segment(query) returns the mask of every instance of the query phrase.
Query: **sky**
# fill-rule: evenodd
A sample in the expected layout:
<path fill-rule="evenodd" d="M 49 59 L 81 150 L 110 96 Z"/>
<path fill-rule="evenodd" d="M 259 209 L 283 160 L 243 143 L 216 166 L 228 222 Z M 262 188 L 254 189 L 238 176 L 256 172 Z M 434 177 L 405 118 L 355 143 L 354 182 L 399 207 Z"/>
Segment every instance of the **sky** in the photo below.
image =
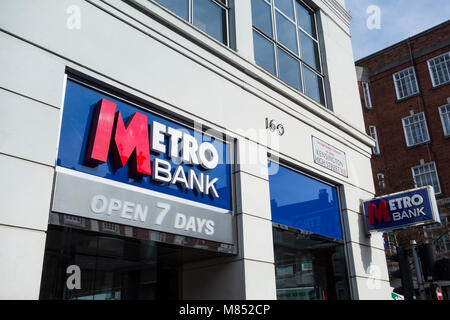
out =
<path fill-rule="evenodd" d="M 346 7 L 352 16 L 351 27 L 352 43 L 355 60 L 360 59 L 432 27 L 445 21 L 450 19 L 450 0 L 345 0 Z"/>

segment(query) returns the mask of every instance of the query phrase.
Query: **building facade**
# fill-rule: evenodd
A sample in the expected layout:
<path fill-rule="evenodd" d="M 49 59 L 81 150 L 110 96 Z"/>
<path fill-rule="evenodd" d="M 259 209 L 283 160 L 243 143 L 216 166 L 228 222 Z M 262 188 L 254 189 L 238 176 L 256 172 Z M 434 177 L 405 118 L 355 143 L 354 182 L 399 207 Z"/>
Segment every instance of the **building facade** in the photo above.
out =
<path fill-rule="evenodd" d="M 0 245 L 0 298 L 5 299 L 390 299 L 390 290 L 382 237 L 366 235 L 360 201 L 374 196 L 370 159 L 374 140 L 366 135 L 357 86 L 349 30 L 350 17 L 341 1 L 190 0 L 180 1 L 116 0 L 20 1 L 0 2 L 0 158 L 1 164 Z"/>
<path fill-rule="evenodd" d="M 428 185 L 433 186 L 439 208 L 441 223 L 428 226 L 393 232 L 385 234 L 387 245 L 387 256 L 395 254 L 395 247 L 400 246 L 406 248 L 410 247 L 410 240 L 416 240 L 418 244 L 427 243 L 435 243 L 437 259 L 449 258 L 450 241 L 448 232 L 449 228 L 450 198 L 450 169 L 448 165 L 450 158 L 449 119 L 450 101 L 450 23 L 448 21 L 371 55 L 356 62 L 360 93 L 367 133 L 376 140 L 376 146 L 373 150 L 372 164 L 376 195 L 382 195 Z M 398 281 L 394 281 L 392 286 L 398 286 Z"/>

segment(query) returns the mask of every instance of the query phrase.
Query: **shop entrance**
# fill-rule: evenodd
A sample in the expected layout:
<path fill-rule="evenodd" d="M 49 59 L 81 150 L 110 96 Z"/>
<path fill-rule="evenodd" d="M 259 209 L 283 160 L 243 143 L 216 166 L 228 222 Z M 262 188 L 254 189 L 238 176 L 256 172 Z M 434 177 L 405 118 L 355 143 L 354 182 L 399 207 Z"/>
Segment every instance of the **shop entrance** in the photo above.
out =
<path fill-rule="evenodd" d="M 49 225 L 44 261 L 40 295 L 40 299 L 91 300 L 160 300 L 181 299 L 181 291 L 182 263 L 190 257 L 208 255 L 201 250 L 165 244 L 148 240 L 143 240 L 59 226 Z M 73 288 L 76 283 L 75 274 L 73 270 L 79 268 L 80 288 Z"/>

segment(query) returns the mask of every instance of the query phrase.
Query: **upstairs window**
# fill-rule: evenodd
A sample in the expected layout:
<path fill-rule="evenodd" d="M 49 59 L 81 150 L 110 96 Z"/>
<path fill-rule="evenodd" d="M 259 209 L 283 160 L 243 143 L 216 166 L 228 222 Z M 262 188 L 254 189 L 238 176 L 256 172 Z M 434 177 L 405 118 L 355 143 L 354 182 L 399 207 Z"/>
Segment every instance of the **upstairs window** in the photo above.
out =
<path fill-rule="evenodd" d="M 435 163 L 433 162 L 417 166 L 412 168 L 413 177 L 416 187 L 421 187 L 431 185 L 429 186 L 433 186 L 435 194 L 440 194 L 441 190 Z"/>
<path fill-rule="evenodd" d="M 371 109 L 372 109 L 372 104 L 370 95 L 369 84 L 366 82 L 362 82 L 363 91 L 365 103 L 366 108 Z"/>
<path fill-rule="evenodd" d="M 433 86 L 434 87 L 450 82 L 450 52 L 446 53 L 431 59 L 427 61 L 431 78 Z"/>
<path fill-rule="evenodd" d="M 376 127 L 374 126 L 369 126 L 370 136 L 375 140 L 376 144 L 374 148 L 373 149 L 373 154 L 378 155 L 380 154 L 380 150 L 379 145 L 377 134 Z"/>
<path fill-rule="evenodd" d="M 449 104 L 439 107 L 439 110 L 445 136 L 450 136 L 450 104 Z"/>
<path fill-rule="evenodd" d="M 418 87 L 417 81 L 414 69 L 415 68 L 411 67 L 396 73 L 393 76 L 397 97 L 398 100 L 411 96 L 419 92 Z"/>
<path fill-rule="evenodd" d="M 402 119 L 406 142 L 408 147 L 424 143 L 430 141 L 429 135 L 424 114 L 423 112 L 421 113 L 412 115 L 408 117 Z"/>
<path fill-rule="evenodd" d="M 319 48 L 319 43 L 317 31 L 316 15 L 314 11 L 301 1 L 297 0 L 252 0 L 252 16 L 255 63 L 292 87 L 308 96 L 320 104 L 325 105 L 324 84 Z"/>
<path fill-rule="evenodd" d="M 169 10 L 222 43 L 228 46 L 229 44 L 229 35 L 228 28 L 229 13 L 228 0 L 154 0 Z"/>

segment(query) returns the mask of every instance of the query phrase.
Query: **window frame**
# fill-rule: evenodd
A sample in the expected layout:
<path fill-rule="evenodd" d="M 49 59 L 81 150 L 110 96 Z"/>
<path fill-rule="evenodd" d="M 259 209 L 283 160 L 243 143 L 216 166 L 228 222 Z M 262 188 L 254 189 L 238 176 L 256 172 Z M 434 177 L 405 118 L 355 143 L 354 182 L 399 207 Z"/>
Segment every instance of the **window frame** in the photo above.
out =
<path fill-rule="evenodd" d="M 366 108 L 368 109 L 372 109 L 373 107 L 371 99 L 370 91 L 369 87 L 369 83 L 367 82 L 362 82 L 362 86 L 364 98 Z"/>
<path fill-rule="evenodd" d="M 450 137 L 450 104 L 446 104 L 439 107 L 438 107 L 442 125 L 444 134 L 444 137 Z M 445 121 L 444 118 L 445 116 L 448 120 L 448 126 L 445 125 Z M 445 111 L 445 113 L 444 114 L 443 109 L 449 109 Z M 447 128 L 449 129 L 447 133 Z"/>
<path fill-rule="evenodd" d="M 450 51 L 447 52 L 434 57 L 427 60 L 427 64 L 430 76 L 432 83 L 433 88 L 437 87 L 450 83 L 450 69 L 447 68 L 449 81 L 448 79 L 446 82 L 444 82 L 436 84 L 434 75 L 433 74 L 432 68 L 430 64 L 432 60 L 435 60 L 443 56 L 448 55 L 450 60 Z"/>
<path fill-rule="evenodd" d="M 420 113 L 413 114 L 406 117 L 402 118 L 402 123 L 405 139 L 406 145 L 408 148 L 428 143 L 432 140 L 431 139 L 429 132 L 425 114 L 424 112 L 420 112 Z M 410 144 L 408 138 L 407 129 L 405 125 L 405 120 L 416 116 L 421 116 L 419 115 L 423 115 L 423 120 L 421 120 L 426 125 L 424 125 L 427 138 L 428 139 L 417 143 Z M 411 124 L 407 125 L 410 126 Z"/>
<path fill-rule="evenodd" d="M 377 145 L 373 148 L 372 148 L 374 156 L 375 155 L 380 155 L 381 153 L 380 149 L 379 144 L 377 133 L 376 126 L 372 125 L 369 125 L 369 132 L 371 137 L 375 140 L 376 144 Z"/>
<path fill-rule="evenodd" d="M 336 189 L 339 214 L 339 221 L 343 239 L 330 238 L 322 235 L 314 234 L 315 238 L 338 244 L 343 245 L 346 265 L 346 276 L 345 278 L 348 284 L 350 299 L 353 299 L 355 295 L 353 288 L 351 285 L 351 272 L 350 268 L 353 262 L 350 258 L 348 249 L 345 243 L 351 240 L 344 217 L 344 210 L 343 199 L 345 196 L 345 191 L 343 185 L 337 183 L 331 179 L 318 175 L 318 174 L 305 169 L 289 161 L 271 154 L 267 154 L 267 164 L 268 166 L 272 165 L 281 166 L 292 171 L 297 174 L 300 174 Z M 300 232 L 300 234 L 303 232 L 298 229 L 274 222 L 273 222 L 271 217 L 272 228 L 275 228 L 288 231 Z M 272 245 L 275 246 L 274 240 Z M 270 174 L 270 167 L 269 172 Z"/>
<path fill-rule="evenodd" d="M 271 43 L 274 48 L 275 68 L 275 75 L 255 63 L 258 67 L 269 73 L 285 84 L 326 108 L 329 109 L 326 85 L 325 80 L 323 54 L 321 45 L 323 41 L 320 37 L 318 22 L 319 22 L 318 15 L 321 10 L 316 10 L 302 0 L 291 0 L 293 4 L 294 17 L 295 21 L 294 21 L 277 7 L 274 0 L 258 0 L 264 2 L 270 7 L 271 15 L 271 20 L 272 38 L 263 31 L 253 24 L 253 18 L 252 21 L 252 31 L 257 33 Z M 300 68 L 301 84 L 302 90 L 300 91 L 285 81 L 281 79 L 280 75 L 279 58 L 278 50 L 279 48 L 299 62 Z M 276 15 L 277 13 L 281 15 L 290 22 L 295 25 L 296 33 L 296 42 L 298 53 L 297 54 L 283 44 L 278 40 Z M 302 47 L 300 41 L 300 32 L 302 32 L 313 41 L 317 49 L 318 69 L 313 68 L 308 62 L 303 59 L 302 54 Z M 306 94 L 304 68 L 308 68 L 312 72 L 320 79 L 321 83 L 319 90 L 323 100 L 323 104 Z M 298 24 L 298 17 L 296 5 L 297 2 L 312 13 L 314 26 L 313 32 L 316 36 L 315 38 L 311 35 Z"/>
<path fill-rule="evenodd" d="M 401 100 L 406 99 L 420 93 L 420 91 L 417 80 L 417 76 L 415 70 L 416 69 L 412 66 L 411 66 L 397 72 L 393 73 L 392 77 L 393 77 L 394 84 L 397 98 L 397 100 Z M 411 92 L 411 94 L 400 97 L 400 89 L 397 82 L 402 80 L 396 80 L 395 76 L 406 71 L 410 71 L 411 69 L 414 76 L 414 80 L 417 90 L 416 92 Z M 401 78 L 404 79 L 405 79 L 405 77 Z"/>
<path fill-rule="evenodd" d="M 416 169 L 427 166 L 432 165 L 434 169 L 433 173 L 434 172 L 436 179 L 437 185 L 439 188 L 439 192 L 435 189 L 433 185 L 427 184 L 426 186 L 430 185 L 431 187 L 432 185 L 436 196 L 442 194 L 442 191 L 439 179 L 437 167 L 435 161 L 433 161 L 431 162 L 422 164 L 415 166 L 411 168 L 414 184 L 416 188 L 419 187 L 417 184 L 416 176 L 414 172 L 414 169 Z M 431 173 L 430 172 L 426 172 L 429 173 Z M 419 186 L 422 187 L 424 186 Z"/>
<path fill-rule="evenodd" d="M 225 11 L 225 31 L 226 36 L 225 43 L 217 39 L 198 27 L 194 23 L 194 7 L 193 2 L 196 0 L 188 0 L 188 20 L 180 16 L 165 6 L 157 0 L 149 0 L 159 6 L 165 10 L 169 13 L 184 21 L 197 30 L 203 33 L 212 39 L 231 49 L 231 34 L 230 19 L 231 11 L 230 0 L 225 0 L 227 3 L 223 3 L 219 0 L 209 0 L 218 6 Z"/>

